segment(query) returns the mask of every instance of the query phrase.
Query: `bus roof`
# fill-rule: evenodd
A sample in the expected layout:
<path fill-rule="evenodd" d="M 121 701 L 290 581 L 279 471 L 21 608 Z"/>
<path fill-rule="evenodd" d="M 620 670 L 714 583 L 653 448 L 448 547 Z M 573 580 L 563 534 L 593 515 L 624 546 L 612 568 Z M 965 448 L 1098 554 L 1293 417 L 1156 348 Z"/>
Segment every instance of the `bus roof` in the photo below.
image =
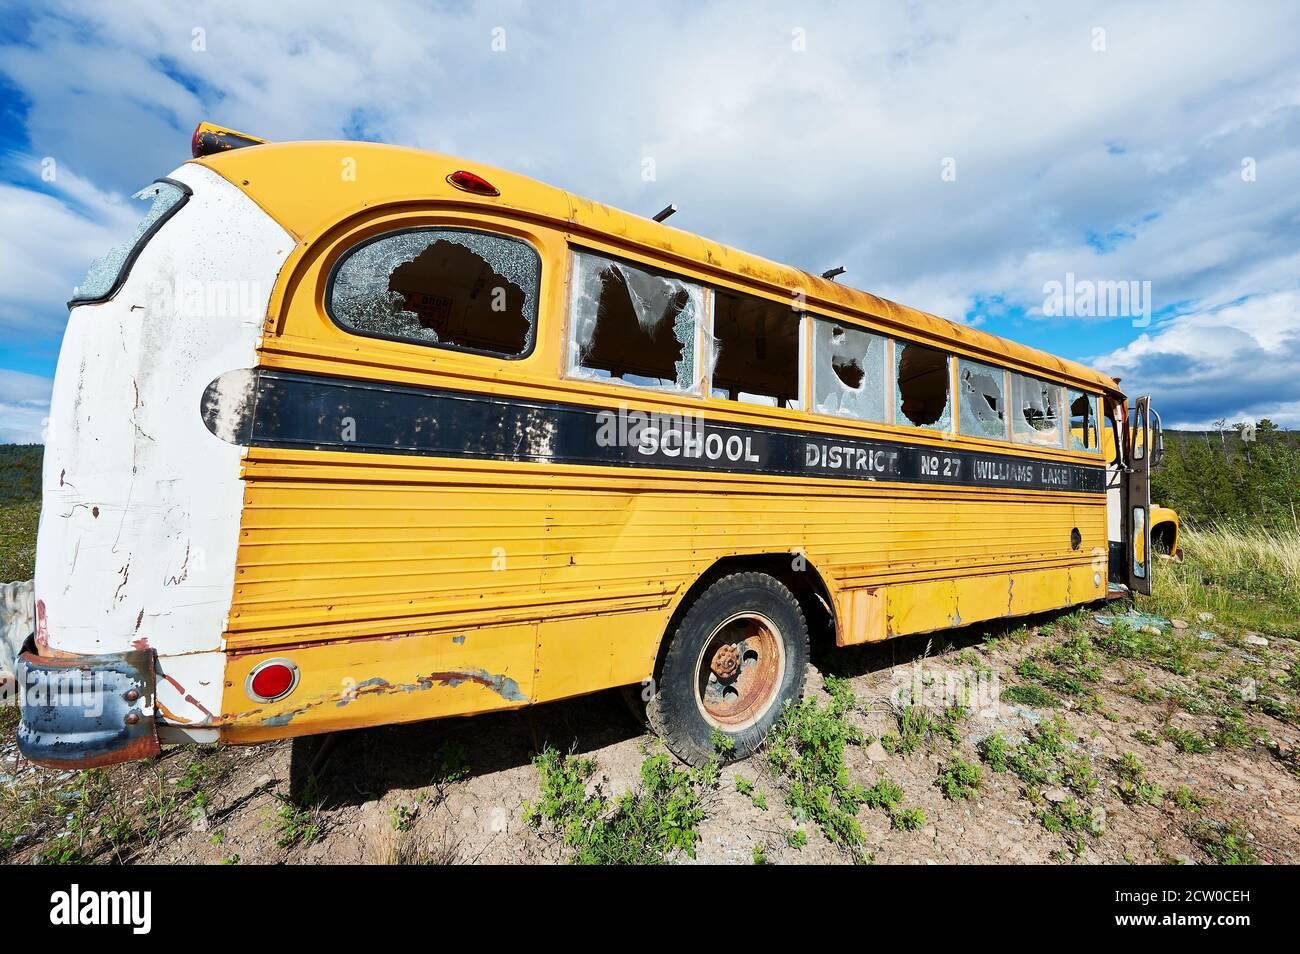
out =
<path fill-rule="evenodd" d="M 1084 365 L 721 244 L 659 222 L 568 193 L 525 176 L 489 166 L 417 149 L 365 142 L 308 141 L 257 145 L 215 153 L 192 161 L 208 167 L 241 188 L 300 241 L 311 240 L 349 216 L 380 205 L 435 200 L 469 207 L 501 209 L 557 227 L 577 236 L 585 235 L 709 274 L 789 297 L 794 290 L 803 290 L 808 308 L 832 315 L 856 316 L 1025 371 L 1037 371 L 1119 396 L 1116 380 Z M 454 187 L 446 178 L 459 169 L 483 177 L 500 191 L 498 196 L 474 195 Z"/>

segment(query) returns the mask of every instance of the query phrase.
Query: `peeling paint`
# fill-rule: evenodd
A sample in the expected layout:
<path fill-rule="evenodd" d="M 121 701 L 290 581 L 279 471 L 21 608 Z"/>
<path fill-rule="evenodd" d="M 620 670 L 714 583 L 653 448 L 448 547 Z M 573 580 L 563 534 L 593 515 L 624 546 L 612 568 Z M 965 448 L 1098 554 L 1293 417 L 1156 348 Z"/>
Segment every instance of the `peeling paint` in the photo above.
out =
<path fill-rule="evenodd" d="M 333 694 L 308 702 L 291 710 L 259 719 L 260 724 L 269 727 L 281 727 L 289 725 L 293 720 L 315 708 L 333 702 L 336 708 L 342 708 L 362 696 L 426 691 L 437 686 L 453 688 L 469 683 L 483 686 L 511 702 L 526 703 L 530 701 L 513 678 L 500 674 L 492 674 L 480 669 L 432 672 L 426 676 L 418 676 L 414 682 L 394 684 L 380 677 L 372 677 L 338 694 Z M 258 709 L 222 718 L 221 723 L 238 722 L 257 716 L 263 710 Z"/>
<path fill-rule="evenodd" d="M 35 637 L 35 644 L 42 649 L 48 648 L 49 643 L 46 607 L 43 600 L 37 599 L 35 603 L 35 614 L 36 618 Z"/>
<path fill-rule="evenodd" d="M 186 702 L 192 705 L 207 717 L 205 721 L 210 722 L 216 718 L 211 711 L 189 693 L 187 689 L 171 676 L 164 673 L 159 673 L 182 697 Z"/>
<path fill-rule="evenodd" d="M 345 692 L 342 698 L 336 703 L 336 707 L 341 708 L 351 703 L 358 695 L 366 694 L 368 690 L 380 691 L 387 688 L 391 685 L 387 680 L 377 677 L 373 677 L 359 683 L 351 689 Z"/>
<path fill-rule="evenodd" d="M 164 586 L 174 585 L 178 585 L 184 582 L 188 577 L 188 568 L 191 544 L 187 541 L 181 567 L 177 573 L 167 576 L 164 581 Z"/>
<path fill-rule="evenodd" d="M 130 571 L 130 559 L 121 567 L 117 571 L 121 578 L 120 582 L 114 592 L 113 601 L 115 603 L 120 602 L 124 597 L 121 590 L 126 586 L 129 579 Z"/>
<path fill-rule="evenodd" d="M 508 700 L 519 702 L 528 702 L 527 697 L 522 693 L 515 679 L 499 674 L 491 674 L 481 670 L 470 670 L 432 673 L 426 678 L 431 681 L 455 687 L 466 681 L 482 685 Z"/>

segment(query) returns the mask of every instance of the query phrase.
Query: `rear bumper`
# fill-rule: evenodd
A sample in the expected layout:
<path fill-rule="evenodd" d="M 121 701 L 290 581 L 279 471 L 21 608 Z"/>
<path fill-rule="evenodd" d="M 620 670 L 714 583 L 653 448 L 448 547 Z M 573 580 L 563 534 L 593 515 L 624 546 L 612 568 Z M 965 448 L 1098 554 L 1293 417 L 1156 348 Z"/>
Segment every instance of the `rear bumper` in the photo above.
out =
<path fill-rule="evenodd" d="M 21 709 L 18 737 L 18 748 L 27 759 L 52 768 L 85 769 L 149 757 L 160 753 L 154 713 L 156 680 L 153 651 L 137 650 L 124 653 L 89 656 L 48 657 L 25 651 L 19 657 L 16 669 Z"/>

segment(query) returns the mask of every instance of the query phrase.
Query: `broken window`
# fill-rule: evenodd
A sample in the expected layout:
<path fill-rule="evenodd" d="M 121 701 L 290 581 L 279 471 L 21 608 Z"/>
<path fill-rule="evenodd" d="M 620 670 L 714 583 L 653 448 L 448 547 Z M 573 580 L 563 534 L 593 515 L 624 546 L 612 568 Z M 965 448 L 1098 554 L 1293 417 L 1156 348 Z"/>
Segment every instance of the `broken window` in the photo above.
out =
<path fill-rule="evenodd" d="M 689 392 L 694 390 L 696 379 L 697 326 L 704 312 L 704 292 L 701 286 L 594 253 L 575 251 L 570 322 L 569 373 L 595 378 L 614 379 L 627 384 Z"/>
<path fill-rule="evenodd" d="M 813 409 L 818 412 L 868 421 L 887 422 L 888 377 L 887 372 L 887 338 L 836 322 L 819 318 L 814 320 L 813 367 Z"/>
<path fill-rule="evenodd" d="M 187 200 L 192 193 L 188 186 L 171 180 L 159 180 L 135 194 L 131 198 L 150 201 L 150 206 L 135 227 L 134 234 L 125 242 L 111 249 L 104 255 L 92 262 L 82 283 L 75 289 L 69 304 L 100 301 L 109 298 L 124 281 L 136 257 L 152 236 Z"/>
<path fill-rule="evenodd" d="M 800 316 L 786 304 L 723 290 L 714 290 L 712 396 L 742 402 L 791 408 L 799 408 L 799 344 Z"/>
<path fill-rule="evenodd" d="M 387 235 L 360 245 L 344 257 L 334 272 L 329 295 L 330 314 L 341 325 L 360 334 L 519 358 L 531 350 L 535 336 L 540 259 L 533 247 L 521 241 L 475 231 L 440 229 L 417 229 Z"/>
<path fill-rule="evenodd" d="M 1097 453 L 1100 448 L 1098 431 L 1099 417 L 1097 396 L 1067 388 L 1067 397 L 1070 403 L 1070 448 L 1074 450 L 1085 450 Z"/>
<path fill-rule="evenodd" d="M 949 358 L 946 353 L 921 345 L 899 341 L 895 344 L 896 358 L 896 423 L 943 430 L 951 428 L 951 415 L 949 397 Z"/>
<path fill-rule="evenodd" d="M 1057 447 L 1063 446 L 1060 410 L 1062 388 L 1058 385 L 1024 375 L 1012 374 L 1012 435 L 1014 442 Z"/>
<path fill-rule="evenodd" d="M 959 424 L 961 433 L 965 435 L 1002 440 L 1009 440 L 1005 395 L 1006 385 L 1006 372 L 1002 369 L 963 358 L 958 360 Z"/>
<path fill-rule="evenodd" d="M 1107 401 L 1103 406 L 1103 452 L 1108 464 L 1117 465 L 1121 462 L 1119 452 L 1120 444 L 1116 438 L 1117 431 L 1116 408 L 1111 402 Z"/>

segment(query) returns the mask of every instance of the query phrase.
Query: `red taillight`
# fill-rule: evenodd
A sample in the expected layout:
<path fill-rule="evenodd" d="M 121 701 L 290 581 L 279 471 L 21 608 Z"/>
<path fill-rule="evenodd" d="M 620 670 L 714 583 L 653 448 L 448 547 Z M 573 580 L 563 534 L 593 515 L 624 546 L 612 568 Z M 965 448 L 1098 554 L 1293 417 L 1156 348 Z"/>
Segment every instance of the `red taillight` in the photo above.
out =
<path fill-rule="evenodd" d="M 447 181 L 455 187 L 473 194 L 488 196 L 500 196 L 499 190 L 483 178 L 471 172 L 463 170 L 458 170 L 447 176 Z"/>
<path fill-rule="evenodd" d="M 250 697 L 259 702 L 272 702 L 287 696 L 296 686 L 298 679 L 298 670 L 295 664 L 286 659 L 273 659 L 261 663 L 252 670 L 246 682 L 246 691 Z"/>

